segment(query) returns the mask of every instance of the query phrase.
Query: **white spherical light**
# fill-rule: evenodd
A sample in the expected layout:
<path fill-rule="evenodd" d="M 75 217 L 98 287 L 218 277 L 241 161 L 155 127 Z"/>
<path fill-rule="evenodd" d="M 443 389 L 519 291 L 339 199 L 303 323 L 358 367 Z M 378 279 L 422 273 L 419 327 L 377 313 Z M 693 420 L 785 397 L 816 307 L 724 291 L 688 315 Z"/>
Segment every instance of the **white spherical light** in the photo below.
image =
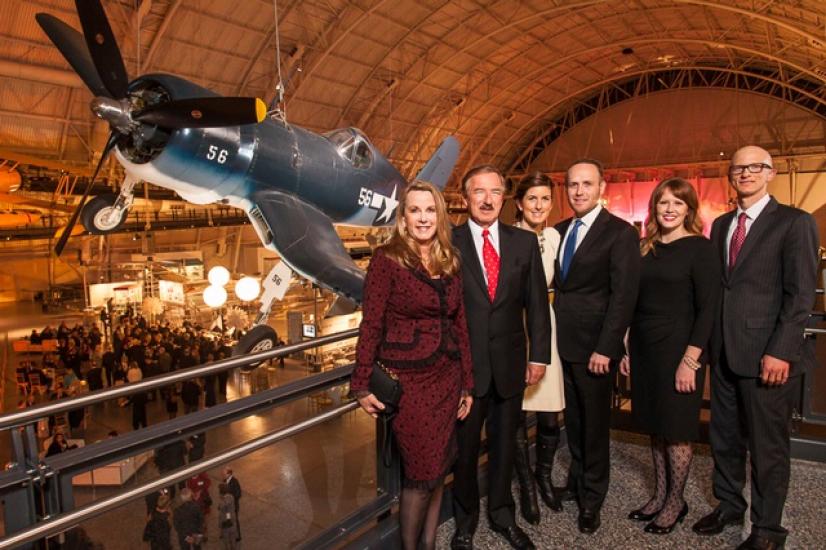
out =
<path fill-rule="evenodd" d="M 212 308 L 217 308 L 222 306 L 227 301 L 227 293 L 224 287 L 212 285 L 206 288 L 203 292 L 203 299 L 206 305 Z"/>
<path fill-rule="evenodd" d="M 230 274 L 228 270 L 223 266 L 217 265 L 210 269 L 208 275 L 208 279 L 210 284 L 218 287 L 222 287 L 228 283 L 230 279 Z"/>
<path fill-rule="evenodd" d="M 251 301 L 257 298 L 260 292 L 260 285 L 257 279 L 247 276 L 237 281 L 234 288 L 235 292 L 239 299 L 245 302 Z"/>

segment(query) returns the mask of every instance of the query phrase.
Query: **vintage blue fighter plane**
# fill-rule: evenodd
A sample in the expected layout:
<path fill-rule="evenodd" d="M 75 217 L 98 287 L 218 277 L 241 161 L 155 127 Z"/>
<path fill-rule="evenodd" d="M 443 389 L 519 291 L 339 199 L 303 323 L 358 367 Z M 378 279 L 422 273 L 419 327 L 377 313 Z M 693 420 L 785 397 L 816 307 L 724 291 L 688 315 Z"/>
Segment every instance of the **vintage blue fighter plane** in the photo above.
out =
<path fill-rule="evenodd" d="M 264 246 L 277 252 L 289 267 L 308 279 L 357 303 L 362 299 L 363 272 L 352 261 L 332 225 L 383 226 L 393 223 L 398 196 L 407 182 L 358 129 L 347 128 L 320 135 L 287 123 L 283 118 L 267 116 L 266 107 L 260 99 L 222 97 L 187 80 L 166 74 L 148 74 L 129 81 L 116 40 L 99 0 L 75 0 L 83 34 L 47 13 L 37 14 L 38 23 L 95 96 L 91 103 L 92 112 L 110 124 L 111 132 L 100 161 L 82 199 L 54 250 L 60 255 L 78 218 L 90 233 L 103 234 L 117 229 L 125 220 L 133 199 L 133 186 L 140 179 L 174 191 L 190 203 L 203 204 L 218 202 L 245 210 Z M 418 176 L 443 188 L 458 157 L 458 141 L 448 137 Z M 127 174 L 118 194 L 100 195 L 86 202 L 91 186 L 108 153 L 113 152 Z M 257 351 L 271 346 L 269 341 L 253 346 Z"/>

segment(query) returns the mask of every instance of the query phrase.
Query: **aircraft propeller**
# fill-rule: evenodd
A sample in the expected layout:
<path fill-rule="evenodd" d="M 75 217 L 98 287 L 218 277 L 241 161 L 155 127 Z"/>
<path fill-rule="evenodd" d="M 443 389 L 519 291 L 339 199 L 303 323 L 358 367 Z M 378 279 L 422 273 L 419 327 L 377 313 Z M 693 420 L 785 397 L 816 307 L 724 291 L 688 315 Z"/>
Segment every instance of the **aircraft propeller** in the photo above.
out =
<path fill-rule="evenodd" d="M 59 239 L 55 247 L 55 255 L 60 256 L 67 243 L 69 238 L 72 234 L 73 230 L 98 174 L 110 151 L 123 136 L 114 130 L 110 135 L 93 174 L 89 180 L 80 201 L 71 216 L 68 223 L 61 234 Z"/>
<path fill-rule="evenodd" d="M 94 95 L 90 108 L 96 115 L 110 124 L 111 132 L 93 176 L 89 181 L 79 204 L 55 247 L 56 256 L 61 254 L 83 207 L 98 173 L 110 152 L 123 138 L 136 131 L 144 124 L 170 129 L 236 126 L 261 122 L 266 116 L 266 106 L 261 99 L 249 97 L 215 97 L 174 100 L 147 106 L 135 104 L 130 96 L 128 75 L 120 51 L 100 0 L 74 0 L 83 31 L 82 35 L 76 30 L 50 14 L 38 13 L 35 18 L 43 30 Z"/>

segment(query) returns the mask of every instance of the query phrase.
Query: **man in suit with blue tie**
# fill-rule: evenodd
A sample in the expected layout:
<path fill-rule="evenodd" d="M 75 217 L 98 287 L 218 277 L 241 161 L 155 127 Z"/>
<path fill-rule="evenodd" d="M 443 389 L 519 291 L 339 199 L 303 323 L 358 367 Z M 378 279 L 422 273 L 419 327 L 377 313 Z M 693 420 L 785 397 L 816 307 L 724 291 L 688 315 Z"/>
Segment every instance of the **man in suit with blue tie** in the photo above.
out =
<path fill-rule="evenodd" d="M 625 352 L 624 337 L 633 315 L 638 289 L 640 270 L 639 236 L 634 228 L 602 207 L 601 198 L 606 186 L 601 162 L 591 159 L 582 159 L 572 164 L 567 171 L 565 184 L 569 203 L 575 215 L 555 226 L 562 239 L 556 266 L 554 308 L 556 314 L 558 351 L 562 360 L 566 406 L 564 417 L 571 459 L 566 487 L 558 490 L 560 500 L 576 500 L 579 508 L 578 529 L 585 534 L 592 534 L 600 527 L 600 510 L 608 490 L 609 474 L 611 396 L 617 364 Z"/>
<path fill-rule="evenodd" d="M 815 364 L 813 346 L 804 339 L 804 328 L 815 302 L 818 260 L 818 231 L 813 217 L 802 210 L 778 204 L 768 193 L 768 183 L 777 175 L 770 154 L 760 147 L 748 146 L 740 149 L 733 155 L 729 172 L 729 180 L 737 195 L 737 209 L 717 218 L 712 227 L 711 240 L 718 247 L 723 266 L 721 310 L 711 340 L 710 359 L 712 365 L 710 439 L 714 459 L 713 490 L 719 501 L 718 507 L 694 525 L 694 531 L 703 535 L 719 534 L 727 525 L 742 524 L 747 505 L 742 493 L 745 485 L 747 448 L 751 458 L 751 535 L 737 548 L 771 550 L 783 547 L 788 533 L 781 524 L 790 474 L 790 425 L 792 410 L 800 395 L 801 374 Z"/>

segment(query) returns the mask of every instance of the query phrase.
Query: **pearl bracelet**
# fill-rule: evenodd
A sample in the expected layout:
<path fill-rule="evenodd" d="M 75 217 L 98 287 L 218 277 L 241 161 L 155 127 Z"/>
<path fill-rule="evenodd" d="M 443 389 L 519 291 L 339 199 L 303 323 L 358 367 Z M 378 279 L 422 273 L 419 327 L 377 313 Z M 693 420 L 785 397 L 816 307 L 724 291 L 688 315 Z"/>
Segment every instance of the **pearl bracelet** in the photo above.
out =
<path fill-rule="evenodd" d="M 695 359 L 686 355 L 682 359 L 683 363 L 692 370 L 695 371 L 700 370 L 701 364 Z"/>

